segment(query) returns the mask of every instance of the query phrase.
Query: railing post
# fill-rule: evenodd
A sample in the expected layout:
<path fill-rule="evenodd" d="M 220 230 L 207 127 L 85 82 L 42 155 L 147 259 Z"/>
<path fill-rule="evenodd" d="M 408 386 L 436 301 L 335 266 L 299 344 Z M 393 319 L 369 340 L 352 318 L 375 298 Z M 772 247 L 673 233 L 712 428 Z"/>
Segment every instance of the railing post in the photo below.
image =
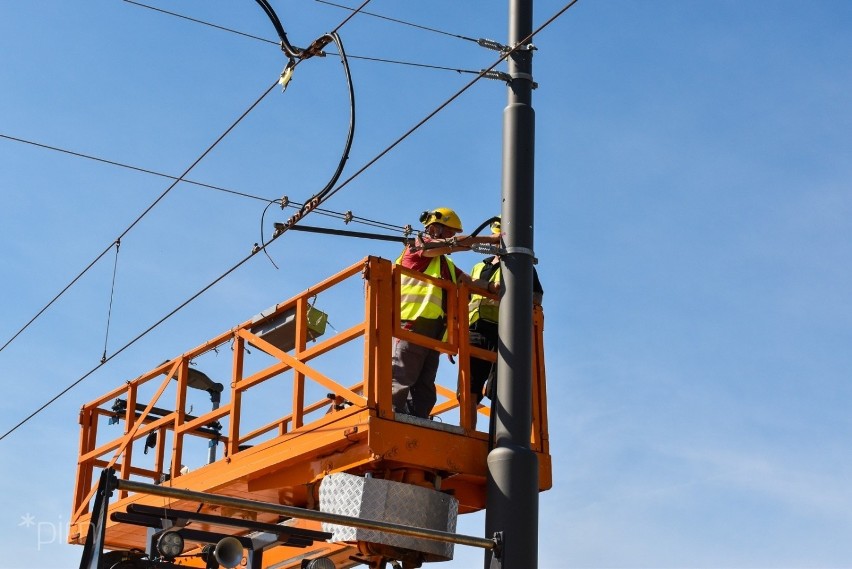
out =
<path fill-rule="evenodd" d="M 180 475 L 182 456 L 182 449 L 184 436 L 179 427 L 185 422 L 185 414 L 187 385 L 189 373 L 189 365 L 188 358 L 181 358 L 178 373 L 178 384 L 176 396 L 175 413 L 175 417 L 173 431 L 173 446 L 170 475 L 172 480 Z"/>
<path fill-rule="evenodd" d="M 127 404 L 125 415 L 125 435 L 131 432 L 135 426 L 136 420 L 137 386 L 133 381 L 128 385 Z M 121 459 L 120 478 L 129 479 L 131 468 L 133 442 L 131 441 L 126 447 Z M 127 497 L 127 492 L 119 492 L 119 499 Z"/>
<path fill-rule="evenodd" d="M 375 366 L 371 381 L 375 382 L 373 386 L 377 410 L 380 417 L 392 419 L 394 415 L 392 400 L 392 352 L 395 333 L 400 326 L 399 311 L 400 304 L 399 275 L 394 264 L 389 261 L 381 259 L 371 263 L 370 278 L 373 288 L 374 321 L 368 324 L 370 333 L 375 335 Z"/>
<path fill-rule="evenodd" d="M 299 359 L 301 352 L 306 348 L 307 330 L 307 314 L 308 310 L 307 299 L 304 295 L 298 298 L 296 302 L 295 321 L 294 358 Z M 303 424 L 305 384 L 305 375 L 293 368 L 293 372 L 292 429 L 300 428 Z"/>
<path fill-rule="evenodd" d="M 83 499 L 91 484 L 93 466 L 89 460 L 85 462 L 78 462 L 76 471 L 77 473 L 75 484 L 72 512 L 76 512 L 79 508 Z M 82 456 L 94 449 L 91 433 L 93 429 L 92 424 L 93 411 L 85 406 L 81 409 L 79 417 L 80 428 L 79 452 L 78 456 Z"/>
<path fill-rule="evenodd" d="M 244 342 L 243 338 L 235 334 L 233 340 L 233 360 L 231 384 L 231 405 L 230 418 L 227 447 L 229 457 L 238 452 L 240 440 L 241 390 L 237 387 L 243 378 Z"/>
<path fill-rule="evenodd" d="M 476 410 L 476 399 L 470 392 L 471 379 L 470 372 L 469 328 L 467 319 L 458 318 L 458 332 L 456 336 L 458 340 L 458 356 L 459 376 L 457 392 L 460 416 L 460 426 L 466 431 L 473 430 L 473 421 Z M 470 287 L 465 283 L 461 283 L 458 287 L 458 314 L 467 314 L 468 300 L 470 293 Z"/>

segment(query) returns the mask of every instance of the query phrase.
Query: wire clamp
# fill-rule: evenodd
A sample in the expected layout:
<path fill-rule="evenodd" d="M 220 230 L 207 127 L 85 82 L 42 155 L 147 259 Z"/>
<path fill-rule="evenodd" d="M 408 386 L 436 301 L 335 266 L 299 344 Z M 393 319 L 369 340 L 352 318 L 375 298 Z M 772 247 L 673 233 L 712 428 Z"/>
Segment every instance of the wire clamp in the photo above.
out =
<path fill-rule="evenodd" d="M 279 200 L 280 202 L 281 208 L 282 210 L 286 208 L 289 204 L 289 197 L 285 195 Z"/>
<path fill-rule="evenodd" d="M 523 247 L 507 247 L 504 254 L 509 255 L 524 255 L 532 257 L 534 265 L 538 263 L 538 259 L 536 258 L 533 250 L 529 248 Z"/>
<path fill-rule="evenodd" d="M 526 44 L 519 44 L 510 49 L 513 51 L 536 51 L 538 48 L 532 43 L 528 43 Z M 510 51 L 507 47 L 505 51 Z"/>
<path fill-rule="evenodd" d="M 303 60 L 314 56 L 325 57 L 326 55 L 323 50 L 325 46 L 332 42 L 334 38 L 330 34 L 326 34 L 316 39 L 309 47 L 301 51 L 299 58 Z"/>
<path fill-rule="evenodd" d="M 353 214 L 351 210 L 348 210 L 344 215 L 343 220 L 345 224 L 349 224 L 353 219 L 354 218 Z"/>
<path fill-rule="evenodd" d="M 518 73 L 510 74 L 505 72 L 494 70 L 488 71 L 482 70 L 481 73 L 483 78 L 505 81 L 506 84 L 512 84 L 515 79 L 522 79 L 530 81 L 533 89 L 538 88 L 538 83 L 533 80 L 532 75 L 525 73 Z"/>
<path fill-rule="evenodd" d="M 532 89 L 538 89 L 538 83 L 534 81 L 532 75 L 527 73 L 518 73 L 516 72 L 509 77 L 511 77 L 510 82 L 512 82 L 517 79 L 520 79 L 530 81 Z"/>

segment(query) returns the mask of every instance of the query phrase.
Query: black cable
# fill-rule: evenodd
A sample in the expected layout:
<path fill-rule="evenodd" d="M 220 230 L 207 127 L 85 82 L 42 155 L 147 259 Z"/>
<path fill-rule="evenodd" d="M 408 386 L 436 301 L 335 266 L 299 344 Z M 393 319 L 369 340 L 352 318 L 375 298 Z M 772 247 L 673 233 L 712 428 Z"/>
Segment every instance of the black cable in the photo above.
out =
<path fill-rule="evenodd" d="M 106 358 L 109 333 L 114 295 L 118 259 L 120 247 L 120 240 L 116 240 L 114 244 L 115 246 L 115 256 L 110 296 L 108 312 L 107 318 L 105 338 L 103 355 L 101 361 L 103 363 L 105 362 Z"/>
<path fill-rule="evenodd" d="M 106 248 L 84 269 L 29 321 L 1 347 L 0 352 L 4 349 L 28 327 L 88 271 L 111 249 L 115 241 L 119 241 L 131 231 L 184 177 L 246 116 L 249 112 L 255 108 L 278 83 L 277 80 L 244 112 L 218 138 L 164 191 Z"/>
<path fill-rule="evenodd" d="M 281 203 L 280 200 L 271 200 L 266 206 L 263 211 L 261 216 L 260 223 L 260 242 L 264 242 L 264 236 L 265 216 L 268 210 L 273 204 L 277 203 Z M 264 253 L 273 266 L 277 269 L 279 269 L 278 265 L 274 261 L 265 247 L 264 249 Z"/>
<path fill-rule="evenodd" d="M 413 242 L 412 238 L 400 236 L 383 235 L 363 232 L 343 230 L 310 226 L 294 225 L 291 230 L 307 232 L 331 235 L 377 240 L 395 242 L 406 244 Z"/>
<path fill-rule="evenodd" d="M 348 133 L 342 156 L 334 173 L 324 188 L 311 197 L 295 215 L 290 217 L 282 229 L 278 229 L 273 239 L 282 233 L 320 205 L 329 196 L 333 193 L 334 184 L 336 184 L 348 159 L 354 135 L 355 125 L 355 106 L 354 89 L 344 47 L 337 32 L 333 32 L 327 35 L 336 45 L 339 51 L 347 82 L 350 105 L 350 115 Z"/>
<path fill-rule="evenodd" d="M 285 54 L 292 59 L 301 57 L 303 50 L 295 49 L 289 42 L 283 27 L 274 10 L 266 0 L 255 0 L 264 10 L 275 28 L 281 42 L 281 47 Z"/>
<path fill-rule="evenodd" d="M 88 377 L 98 369 L 125 350 L 187 305 L 236 270 L 260 251 L 268 246 L 282 234 L 278 233 L 267 242 L 253 249 L 251 253 L 169 313 L 111 355 L 102 363 L 98 365 L 75 381 L 0 437 L 1 441 Z M 467 89 L 471 85 L 468 85 L 452 97 L 412 129 L 411 129 L 337 188 L 329 196 L 338 191 L 379 159 L 416 129 L 434 116 L 434 114 L 445 107 Z M 483 74 L 488 71 L 548 26 L 566 11 L 579 1 L 573 0 L 564 7 L 520 42 L 517 46 L 506 53 L 487 70 L 483 70 Z M 317 209 L 311 208 L 304 212 L 302 218 Z"/>
<path fill-rule="evenodd" d="M 473 236 L 478 235 L 480 231 L 494 222 L 500 220 L 500 216 L 493 216 L 480 224 L 473 232 L 468 235 Z"/>

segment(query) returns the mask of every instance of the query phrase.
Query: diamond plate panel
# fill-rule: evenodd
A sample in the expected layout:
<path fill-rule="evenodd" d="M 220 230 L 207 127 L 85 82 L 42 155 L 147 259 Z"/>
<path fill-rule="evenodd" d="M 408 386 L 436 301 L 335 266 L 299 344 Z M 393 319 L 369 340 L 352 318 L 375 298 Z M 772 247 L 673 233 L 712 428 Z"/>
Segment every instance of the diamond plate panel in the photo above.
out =
<path fill-rule="evenodd" d="M 326 476 L 320 486 L 320 511 L 366 519 L 443 531 L 455 532 L 458 509 L 458 501 L 451 496 L 423 487 L 386 480 L 361 477 L 343 473 Z M 432 561 L 449 560 L 453 558 L 453 544 L 377 531 L 323 523 L 323 530 L 333 534 L 331 541 L 361 541 L 379 543 L 422 552 Z"/>

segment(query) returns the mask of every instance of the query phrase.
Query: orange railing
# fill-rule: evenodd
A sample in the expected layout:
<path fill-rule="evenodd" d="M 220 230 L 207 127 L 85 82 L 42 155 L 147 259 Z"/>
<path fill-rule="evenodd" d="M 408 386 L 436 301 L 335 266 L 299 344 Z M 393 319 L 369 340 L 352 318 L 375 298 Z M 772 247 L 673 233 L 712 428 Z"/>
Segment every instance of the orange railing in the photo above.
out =
<path fill-rule="evenodd" d="M 189 441 L 210 441 L 211 448 L 221 448 L 228 460 L 253 443 L 310 428 L 329 420 L 326 415 L 346 408 L 349 412 L 366 412 L 375 417 L 394 419 L 391 401 L 391 350 L 393 338 L 402 338 L 458 357 L 457 386 L 437 384 L 439 400 L 432 413 L 446 422 L 456 421 L 464 436 L 484 436 L 473 429 L 469 404 L 469 356 L 495 361 L 495 354 L 468 345 L 467 313 L 468 285 L 457 285 L 419 274 L 376 257 L 368 257 L 254 318 L 128 382 L 83 406 L 80 412 L 81 431 L 72 521 L 87 513 L 89 503 L 95 491 L 94 470 L 114 466 L 122 479 L 139 478 L 157 483 L 180 475 Z M 404 274 L 432 282 L 448 292 L 448 336 L 446 341 L 435 340 L 401 329 L 399 319 L 400 277 Z M 221 394 L 221 406 L 194 417 L 188 400 L 198 371 L 190 365 L 203 358 L 215 358 L 230 349 L 230 360 L 224 363 L 229 380 Z M 534 320 L 533 405 L 532 450 L 548 453 L 545 381 L 542 341 L 543 314 L 537 307 Z M 258 425 L 257 404 L 245 400 L 271 380 L 291 375 L 289 409 Z M 315 306 L 326 309 L 336 303 L 343 309 L 329 312 L 334 320 L 341 311 L 356 319 L 342 330 L 316 338 L 322 332 L 311 328 L 310 317 L 316 315 Z M 284 350 L 258 331 L 286 315 L 291 316 L 292 338 Z M 317 363 L 328 354 L 339 354 L 354 347 L 353 366 L 331 360 L 335 380 Z M 104 421 L 123 425 L 123 434 L 105 442 L 98 441 L 105 432 Z M 360 294 L 364 304 L 363 317 L 351 315 L 356 312 L 353 294 Z M 174 397 L 174 405 L 157 406 L 167 392 Z M 153 449 L 152 456 L 139 458 L 139 443 L 145 442 L 143 452 Z M 350 376 L 360 368 L 359 377 L 344 384 L 341 376 Z M 247 358 L 265 360 L 248 365 Z M 489 409 L 480 405 L 479 412 L 488 415 Z M 319 390 L 329 395 L 310 397 Z M 276 404 L 281 391 L 275 390 Z"/>

